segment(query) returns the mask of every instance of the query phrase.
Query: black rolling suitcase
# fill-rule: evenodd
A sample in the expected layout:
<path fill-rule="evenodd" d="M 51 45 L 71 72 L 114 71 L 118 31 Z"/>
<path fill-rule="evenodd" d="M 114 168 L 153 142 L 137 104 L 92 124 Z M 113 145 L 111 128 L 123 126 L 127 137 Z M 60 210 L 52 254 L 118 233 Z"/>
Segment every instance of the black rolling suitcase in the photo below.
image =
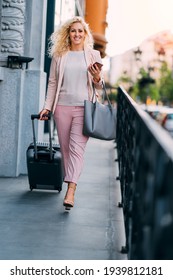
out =
<path fill-rule="evenodd" d="M 36 142 L 35 132 L 34 119 L 39 119 L 39 115 L 31 115 L 33 134 L 33 143 L 30 144 L 26 152 L 27 163 L 28 177 L 30 189 L 46 189 L 62 191 L 63 176 L 62 155 L 61 157 L 60 146 L 57 144 L 52 144 L 51 132 L 50 119 L 50 115 L 48 120 L 49 136 L 49 142 Z"/>

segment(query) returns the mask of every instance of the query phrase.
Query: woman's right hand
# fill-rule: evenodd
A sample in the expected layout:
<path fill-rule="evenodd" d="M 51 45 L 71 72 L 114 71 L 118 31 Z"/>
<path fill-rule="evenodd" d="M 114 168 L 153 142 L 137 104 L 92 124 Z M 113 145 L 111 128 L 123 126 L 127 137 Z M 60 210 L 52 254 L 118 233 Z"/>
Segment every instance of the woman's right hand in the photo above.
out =
<path fill-rule="evenodd" d="M 49 120 L 47 119 L 49 118 L 44 115 L 48 115 L 50 111 L 48 109 L 44 109 L 39 113 L 40 117 L 39 119 L 42 120 Z"/>

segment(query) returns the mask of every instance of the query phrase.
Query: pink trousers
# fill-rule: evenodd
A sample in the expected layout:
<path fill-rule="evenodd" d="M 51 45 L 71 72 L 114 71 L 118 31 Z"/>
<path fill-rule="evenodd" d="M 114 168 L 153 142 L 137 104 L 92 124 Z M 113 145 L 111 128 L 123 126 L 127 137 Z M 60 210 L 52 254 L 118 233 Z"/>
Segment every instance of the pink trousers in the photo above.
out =
<path fill-rule="evenodd" d="M 67 182 L 72 182 L 76 184 L 80 176 L 83 166 L 83 162 L 85 147 L 89 137 L 84 136 L 82 132 L 83 126 L 84 110 L 84 106 L 71 106 L 57 105 L 54 114 L 54 118 L 56 125 L 62 155 L 63 159 L 65 176 L 64 181 Z"/>

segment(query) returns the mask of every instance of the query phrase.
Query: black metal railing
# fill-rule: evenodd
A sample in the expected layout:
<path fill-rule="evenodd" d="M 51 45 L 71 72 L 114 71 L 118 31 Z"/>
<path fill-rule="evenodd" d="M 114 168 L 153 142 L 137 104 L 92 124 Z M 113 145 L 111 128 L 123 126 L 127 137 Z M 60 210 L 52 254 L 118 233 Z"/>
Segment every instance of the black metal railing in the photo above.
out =
<path fill-rule="evenodd" d="M 119 87 L 117 101 L 117 150 L 119 170 L 119 177 L 121 189 L 121 194 L 122 200 L 119 205 L 123 207 L 126 236 L 126 243 L 121 252 L 127 252 L 129 259 L 173 259 L 173 140 L 169 134 L 145 112 L 141 109 L 125 91 L 122 87 Z"/>

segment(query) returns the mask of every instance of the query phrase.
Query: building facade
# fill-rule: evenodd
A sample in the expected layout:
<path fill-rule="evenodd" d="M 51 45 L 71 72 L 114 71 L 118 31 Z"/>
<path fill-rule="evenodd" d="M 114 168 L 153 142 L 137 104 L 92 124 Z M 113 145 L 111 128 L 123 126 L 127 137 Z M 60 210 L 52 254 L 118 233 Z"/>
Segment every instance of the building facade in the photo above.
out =
<path fill-rule="evenodd" d="M 159 69 L 163 60 L 167 62 L 169 67 L 173 70 L 173 53 L 172 49 L 173 45 L 173 34 L 169 31 L 165 31 L 161 32 L 150 37 L 144 41 L 137 47 L 129 50 L 123 54 L 111 57 L 110 78 L 110 83 L 114 86 L 117 81 L 124 73 L 132 79 L 132 81 L 136 81 L 140 68 L 142 67 L 146 70 L 153 68 L 152 74 L 153 78 L 157 79 L 159 74 Z"/>
<path fill-rule="evenodd" d="M 27 174 L 26 161 L 26 150 L 29 144 L 32 140 L 32 131 L 30 115 L 38 112 L 42 109 L 45 97 L 49 65 L 50 61 L 47 56 L 47 41 L 50 34 L 54 31 L 55 25 L 58 25 L 68 18 L 74 15 L 79 15 L 87 18 L 94 32 L 103 36 L 106 24 L 105 19 L 107 4 L 107 0 L 96 1 L 82 0 L 10 0 L 0 0 L 0 116 L 1 114 L 0 123 L 1 142 L 0 157 L 0 176 L 14 177 L 23 174 Z M 43 126 L 43 122 L 38 122 L 37 137 L 42 142 L 44 131 Z M 104 56 L 105 50 L 105 46 L 101 51 L 99 43 L 94 45 L 99 48 Z M 99 13 L 95 13 L 95 8 L 102 7 Z M 99 19 L 101 21 L 99 29 L 97 23 Z M 94 15 L 94 21 L 91 20 Z M 100 17 L 100 12 L 101 10 L 101 20 Z"/>

